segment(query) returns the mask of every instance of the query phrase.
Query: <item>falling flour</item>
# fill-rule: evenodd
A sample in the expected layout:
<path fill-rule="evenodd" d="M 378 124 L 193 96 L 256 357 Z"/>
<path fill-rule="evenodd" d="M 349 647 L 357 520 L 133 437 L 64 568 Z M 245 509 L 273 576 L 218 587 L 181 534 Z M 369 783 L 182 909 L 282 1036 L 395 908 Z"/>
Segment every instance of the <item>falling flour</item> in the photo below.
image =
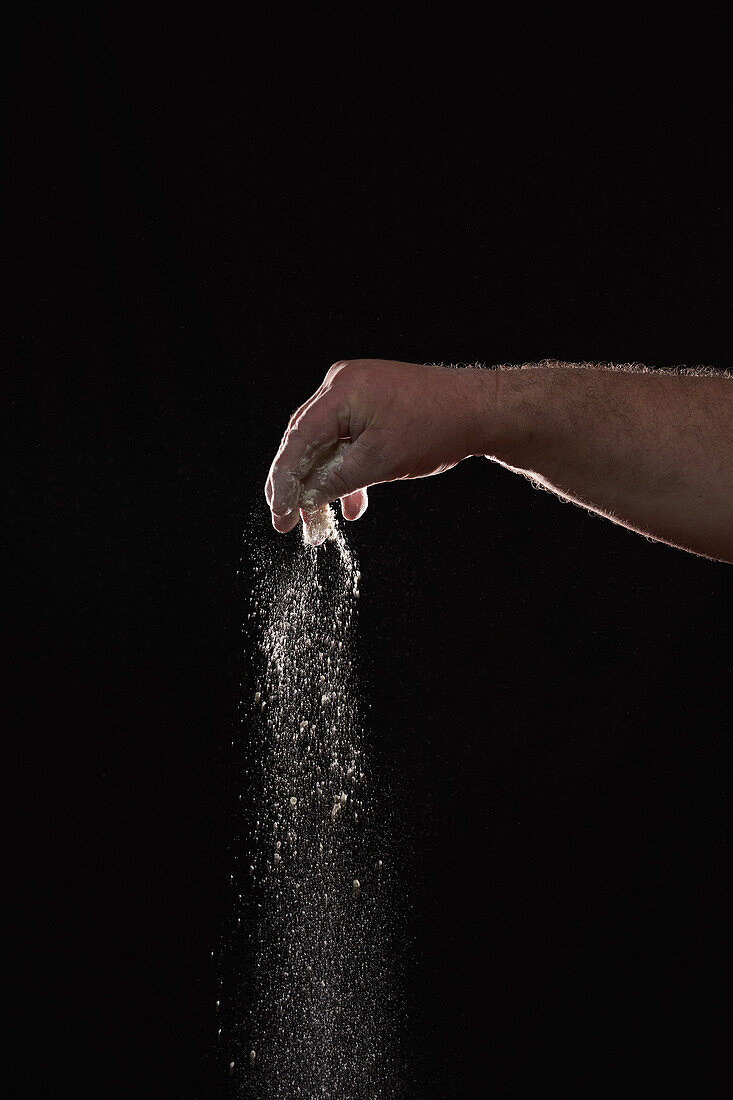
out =
<path fill-rule="evenodd" d="M 237 912 L 241 913 L 252 940 L 241 946 L 250 961 L 249 975 L 232 994 L 230 1057 L 234 1056 L 238 1095 L 259 1100 L 368 1100 L 400 1096 L 391 940 L 393 926 L 385 852 L 369 784 L 352 658 L 352 631 L 361 575 L 330 506 L 307 515 L 301 542 L 262 548 L 255 564 L 251 606 L 259 657 L 258 680 L 250 697 L 257 761 L 258 816 L 236 859 L 247 871 L 234 882 Z M 282 552 L 285 560 L 276 565 L 272 559 Z"/>
<path fill-rule="evenodd" d="M 335 514 L 331 506 L 328 504 L 313 511 L 302 510 L 303 540 L 305 545 L 318 546 L 328 540 L 334 540 L 337 536 L 336 519 Z"/>

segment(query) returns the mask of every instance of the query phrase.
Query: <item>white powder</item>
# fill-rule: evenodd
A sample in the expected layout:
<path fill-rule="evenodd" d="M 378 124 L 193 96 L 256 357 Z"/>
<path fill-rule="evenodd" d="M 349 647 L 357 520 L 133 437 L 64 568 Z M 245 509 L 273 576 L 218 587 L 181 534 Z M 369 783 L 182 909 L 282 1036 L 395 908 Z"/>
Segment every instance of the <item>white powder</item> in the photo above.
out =
<path fill-rule="evenodd" d="M 231 1054 L 240 1068 L 239 1095 L 258 1100 L 324 1099 L 367 1100 L 400 1095 L 395 1022 L 388 1016 L 395 1001 L 390 979 L 393 918 L 387 875 L 382 873 L 383 842 L 368 785 L 369 771 L 364 760 L 364 736 L 353 668 L 352 638 L 360 573 L 331 507 L 306 512 L 302 542 L 278 543 L 261 551 L 252 595 L 261 668 L 252 687 L 254 732 L 259 744 L 257 821 L 237 859 L 248 873 L 238 882 L 238 911 L 253 930 L 240 950 L 248 960 L 254 947 L 254 973 L 233 996 Z M 344 458 L 342 444 L 318 470 L 319 481 Z M 284 553 L 284 565 L 274 565 L 275 553 Z"/>
<path fill-rule="evenodd" d="M 302 514 L 303 526 L 303 540 L 305 545 L 312 546 L 318 546 L 327 540 L 332 540 L 336 538 L 337 531 L 335 514 L 330 505 L 326 505 L 316 510 L 309 512 L 304 510 Z"/>

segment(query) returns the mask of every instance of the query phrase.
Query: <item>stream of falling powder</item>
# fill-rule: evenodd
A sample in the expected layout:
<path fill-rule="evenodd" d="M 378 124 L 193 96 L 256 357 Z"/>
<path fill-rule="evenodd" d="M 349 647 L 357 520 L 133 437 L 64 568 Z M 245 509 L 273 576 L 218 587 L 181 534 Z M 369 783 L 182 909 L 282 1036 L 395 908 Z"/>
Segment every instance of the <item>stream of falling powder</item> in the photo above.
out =
<path fill-rule="evenodd" d="M 267 1100 L 302 1098 L 357 1100 L 398 1096 L 388 885 L 391 870 L 374 816 L 353 667 L 352 636 L 361 574 L 329 508 L 278 569 L 264 552 L 256 567 L 252 601 L 261 665 L 252 703 L 261 739 L 258 814 L 240 898 L 255 907 L 255 973 L 234 1025 L 242 1031 L 240 1064 L 229 1067 L 238 1080 L 238 1095 Z M 312 529 L 327 539 L 318 549 L 306 541 Z"/>

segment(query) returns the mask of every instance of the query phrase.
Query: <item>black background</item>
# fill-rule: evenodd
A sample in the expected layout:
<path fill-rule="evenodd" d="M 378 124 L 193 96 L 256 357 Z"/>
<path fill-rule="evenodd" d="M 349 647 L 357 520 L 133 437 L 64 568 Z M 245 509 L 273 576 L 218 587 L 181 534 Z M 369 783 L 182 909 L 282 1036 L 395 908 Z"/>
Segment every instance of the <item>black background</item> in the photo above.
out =
<path fill-rule="evenodd" d="M 9 399 L 21 431 L 20 556 L 11 569 L 24 603 L 10 676 L 31 671 L 20 720 L 6 732 L 24 767 L 17 913 L 29 948 L 7 947 L 24 974 L 17 1014 L 31 1046 L 28 1095 L 71 1083 L 74 1095 L 209 1098 L 234 1094 L 216 1036 L 214 950 L 231 915 L 227 884 L 236 796 L 248 792 L 232 755 L 240 694 L 249 694 L 254 637 L 246 632 L 249 520 L 262 540 L 274 540 L 262 488 L 286 420 L 338 358 L 374 357 L 422 362 L 634 361 L 653 366 L 730 366 L 730 181 L 726 169 L 727 74 L 706 19 L 670 27 L 619 3 L 611 13 L 578 5 L 541 19 L 518 8 L 512 17 L 326 5 L 244 16 L 241 4 L 161 12 L 120 4 L 86 18 L 33 15 L 15 52 L 8 230 L 24 377 Z M 347 530 L 363 574 L 358 643 L 369 714 L 368 757 L 393 792 L 409 864 L 405 1096 L 523 1095 L 531 1081 L 573 1095 L 702 1079 L 720 1069 L 730 1085 L 730 737 L 731 567 L 651 542 L 553 498 L 499 467 L 474 458 L 441 478 L 375 488 L 366 516 Z"/>

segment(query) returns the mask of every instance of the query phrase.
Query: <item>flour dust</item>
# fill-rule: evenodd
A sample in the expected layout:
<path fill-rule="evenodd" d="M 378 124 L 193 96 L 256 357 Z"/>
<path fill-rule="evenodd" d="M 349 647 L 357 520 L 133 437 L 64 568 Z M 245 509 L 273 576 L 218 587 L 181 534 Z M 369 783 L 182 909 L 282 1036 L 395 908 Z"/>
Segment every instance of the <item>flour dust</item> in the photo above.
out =
<path fill-rule="evenodd" d="M 353 636 L 362 575 L 330 508 L 285 541 L 262 545 L 253 564 L 249 624 L 257 642 L 256 675 L 249 702 L 253 765 L 247 782 L 256 815 L 236 857 L 238 872 L 233 877 L 237 926 L 242 931 L 229 953 L 244 952 L 249 964 L 229 967 L 238 976 L 229 1000 L 227 1060 L 239 1096 L 268 1100 L 363 1100 L 400 1096 L 390 858 L 364 752 L 364 729 L 354 669 Z"/>

